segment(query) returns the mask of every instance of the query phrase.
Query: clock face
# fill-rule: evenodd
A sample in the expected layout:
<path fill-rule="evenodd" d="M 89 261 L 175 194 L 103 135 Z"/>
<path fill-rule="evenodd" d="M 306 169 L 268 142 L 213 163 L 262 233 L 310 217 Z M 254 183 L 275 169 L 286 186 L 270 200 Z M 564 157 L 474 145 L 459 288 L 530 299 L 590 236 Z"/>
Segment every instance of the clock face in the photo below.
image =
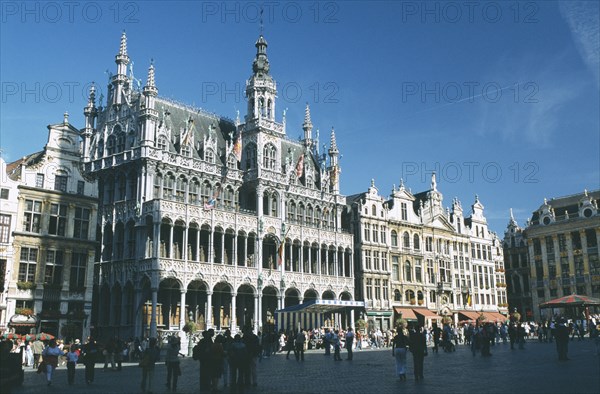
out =
<path fill-rule="evenodd" d="M 543 218 L 543 224 L 546 225 L 550 224 L 551 220 L 550 218 L 546 216 L 546 217 Z"/>

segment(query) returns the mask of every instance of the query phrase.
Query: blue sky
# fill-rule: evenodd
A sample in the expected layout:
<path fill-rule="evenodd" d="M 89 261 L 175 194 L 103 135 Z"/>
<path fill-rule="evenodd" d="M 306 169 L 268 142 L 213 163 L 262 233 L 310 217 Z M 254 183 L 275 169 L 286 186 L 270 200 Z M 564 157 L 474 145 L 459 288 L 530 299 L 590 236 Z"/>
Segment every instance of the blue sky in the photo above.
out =
<path fill-rule="evenodd" d="M 2 85 L 0 115 L 0 147 L 7 162 L 41 149 L 47 138 L 46 125 L 61 122 L 63 111 L 69 111 L 71 123 L 82 128 L 86 89 L 93 80 L 105 92 L 108 70 L 114 73 L 120 34 L 125 28 L 135 76 L 145 82 L 149 59 L 154 59 L 159 94 L 233 118 L 238 108 L 243 115 L 246 105 L 242 92 L 255 52 L 254 43 L 259 33 L 258 8 L 263 4 L 264 28 L 272 74 L 278 82 L 277 118 L 286 107 L 289 138 L 300 137 L 305 103 L 310 103 L 313 123 L 320 131 L 321 144 L 328 143 L 331 127 L 335 127 L 342 165 L 341 186 L 344 195 L 366 191 L 372 177 L 383 196 L 402 179 L 415 193 L 429 188 L 431 170 L 437 170 L 438 185 L 448 206 L 456 195 L 468 213 L 476 193 L 484 205 L 491 229 L 503 234 L 511 206 L 520 225 L 544 199 L 600 188 L 599 59 L 598 2 L 512 2 L 496 1 L 478 2 L 283 2 L 72 2 L 1 2 L 0 77 Z"/>

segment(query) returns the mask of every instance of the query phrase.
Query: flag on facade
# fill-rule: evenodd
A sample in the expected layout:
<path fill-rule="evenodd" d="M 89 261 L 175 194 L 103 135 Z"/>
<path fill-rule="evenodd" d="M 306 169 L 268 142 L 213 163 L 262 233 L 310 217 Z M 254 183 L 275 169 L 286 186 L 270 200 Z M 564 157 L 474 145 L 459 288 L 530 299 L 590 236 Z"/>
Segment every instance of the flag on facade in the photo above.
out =
<path fill-rule="evenodd" d="M 299 158 L 295 169 L 297 177 L 300 178 L 302 177 L 304 170 L 304 152 Z"/>
<path fill-rule="evenodd" d="M 215 198 L 211 198 L 209 201 L 204 204 L 204 210 L 210 210 L 214 209 L 216 204 L 216 200 Z"/>
<path fill-rule="evenodd" d="M 467 304 L 470 306 L 472 306 L 472 299 L 470 294 L 469 293 L 467 300 Z"/>
<path fill-rule="evenodd" d="M 242 153 L 242 147 L 241 130 L 234 143 L 233 149 L 233 153 L 239 163 L 241 161 Z"/>
<path fill-rule="evenodd" d="M 186 128 L 184 137 L 182 139 L 182 145 L 189 145 L 191 141 L 191 137 L 193 132 L 194 122 L 191 116 L 188 120 L 187 128 Z"/>
<path fill-rule="evenodd" d="M 282 240 L 280 243 L 278 250 L 278 266 L 281 266 L 282 264 L 283 256 L 283 252 L 285 241 L 286 240 Z"/>

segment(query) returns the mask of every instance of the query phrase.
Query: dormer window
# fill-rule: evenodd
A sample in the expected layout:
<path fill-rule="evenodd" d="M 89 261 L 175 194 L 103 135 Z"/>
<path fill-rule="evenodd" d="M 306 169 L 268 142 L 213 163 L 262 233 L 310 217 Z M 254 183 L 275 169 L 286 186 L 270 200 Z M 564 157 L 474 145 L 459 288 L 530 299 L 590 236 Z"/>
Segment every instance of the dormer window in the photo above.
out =
<path fill-rule="evenodd" d="M 209 163 L 214 164 L 215 162 L 215 157 L 214 153 L 212 149 L 207 149 L 205 153 L 205 161 Z"/>
<path fill-rule="evenodd" d="M 167 139 L 163 136 L 159 136 L 158 139 L 157 144 L 157 148 L 161 150 L 166 150 L 167 148 Z"/>

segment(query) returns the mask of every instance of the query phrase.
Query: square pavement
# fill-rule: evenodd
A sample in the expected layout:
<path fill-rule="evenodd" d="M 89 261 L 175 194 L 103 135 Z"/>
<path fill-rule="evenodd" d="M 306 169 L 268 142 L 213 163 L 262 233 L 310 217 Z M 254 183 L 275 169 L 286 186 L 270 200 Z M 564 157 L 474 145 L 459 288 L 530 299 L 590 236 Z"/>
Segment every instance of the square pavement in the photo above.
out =
<path fill-rule="evenodd" d="M 478 354 L 474 357 L 467 346 L 459 345 L 454 353 L 432 353 L 430 348 L 424 364 L 425 380 L 415 381 L 412 374 L 412 355 L 407 354 L 407 381 L 401 382 L 395 375 L 395 361 L 390 348 L 371 350 L 354 351 L 354 360 L 335 362 L 332 355 L 327 358 L 321 350 L 305 352 L 305 362 L 296 362 L 291 353 L 288 361 L 283 352 L 263 359 L 258 363 L 258 387 L 245 389 L 245 393 L 470 393 L 600 393 L 600 359 L 595 342 L 587 339 L 580 341 L 569 341 L 569 361 L 559 363 L 554 343 L 527 342 L 524 350 L 510 350 L 510 345 L 500 343 L 491 348 L 492 356 L 484 358 Z M 31 368 L 26 368 L 24 385 L 12 391 L 16 394 L 39 393 L 115 393 L 140 393 L 141 370 L 136 363 L 124 363 L 121 372 L 103 371 L 102 364 L 97 364 L 95 382 L 90 386 L 85 385 L 83 365 L 77 367 L 74 386 L 67 385 L 66 366 L 57 368 L 51 387 L 46 385 L 45 374 L 38 374 Z M 182 375 L 179 380 L 177 393 L 199 393 L 198 384 L 199 375 L 197 362 L 185 356 L 181 361 Z M 170 393 L 166 388 L 166 367 L 163 362 L 156 365 L 153 393 Z M 220 386 L 221 392 L 229 392 L 223 388 L 221 379 Z M 342 357 L 346 359 L 346 352 L 342 350 Z"/>

